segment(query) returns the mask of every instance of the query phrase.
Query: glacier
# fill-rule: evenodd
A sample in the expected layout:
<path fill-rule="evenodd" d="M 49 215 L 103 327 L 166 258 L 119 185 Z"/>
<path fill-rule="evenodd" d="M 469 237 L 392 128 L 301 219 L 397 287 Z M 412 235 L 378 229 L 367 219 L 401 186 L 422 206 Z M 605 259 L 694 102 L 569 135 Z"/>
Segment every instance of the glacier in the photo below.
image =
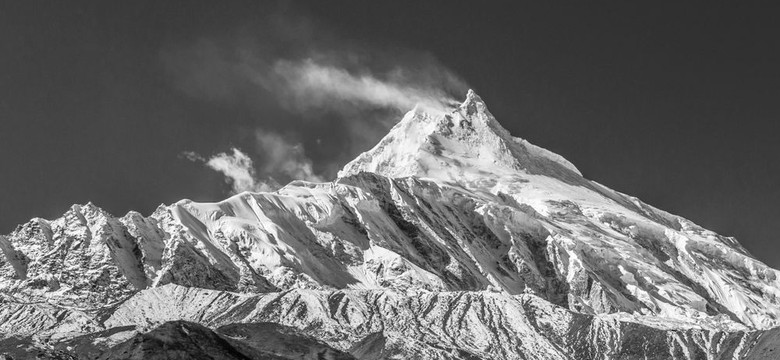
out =
<path fill-rule="evenodd" d="M 74 205 L 58 220 L 31 219 L 0 240 L 0 349 L 13 358 L 36 356 L 55 358 L 192 358 L 206 353 L 216 359 L 281 358 L 399 359 L 404 358 L 486 359 L 774 359 L 780 348 L 780 282 L 778 272 L 751 256 L 734 238 L 723 236 L 583 177 L 576 167 L 561 156 L 513 136 L 501 126 L 478 95 L 470 90 L 464 102 L 440 112 L 418 107 L 407 113 L 376 146 L 345 165 L 332 183 L 294 181 L 276 192 L 242 193 L 212 204 L 184 200 L 160 207 L 148 217 L 134 211 L 117 218 L 93 204 Z"/>

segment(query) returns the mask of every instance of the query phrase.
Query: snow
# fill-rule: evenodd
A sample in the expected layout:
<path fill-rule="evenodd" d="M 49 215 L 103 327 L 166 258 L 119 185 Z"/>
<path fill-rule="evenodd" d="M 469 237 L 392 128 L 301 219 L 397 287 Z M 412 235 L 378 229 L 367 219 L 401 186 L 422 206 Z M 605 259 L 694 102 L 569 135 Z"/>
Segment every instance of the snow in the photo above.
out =
<path fill-rule="evenodd" d="M 565 339 L 567 328 L 585 320 L 604 346 L 618 346 L 631 335 L 630 324 L 662 329 L 665 342 L 687 350 L 706 332 L 766 329 L 780 326 L 780 282 L 777 271 L 750 256 L 738 242 L 587 179 L 563 157 L 512 136 L 498 123 L 477 94 L 469 91 L 465 102 L 448 113 L 427 113 L 419 107 L 409 112 L 376 146 L 346 165 L 332 183 L 294 181 L 276 192 L 242 193 L 214 203 L 185 200 L 160 208 L 147 218 L 133 211 L 118 219 L 91 204 L 73 206 L 63 217 L 54 220 L 34 219 L 7 236 L 0 236 L 0 292 L 25 303 L 44 302 L 76 311 L 122 302 L 105 327 L 133 323 L 143 316 L 154 320 L 135 322 L 146 327 L 207 312 L 215 318 L 253 306 L 247 301 L 259 301 L 271 308 L 271 300 L 292 297 L 312 310 L 327 306 L 334 291 L 347 291 L 358 305 L 341 305 L 356 312 L 345 324 L 354 325 L 362 317 L 387 316 L 389 310 L 372 308 L 380 298 L 389 308 L 406 310 L 408 322 L 421 321 L 420 326 L 443 326 L 449 335 L 462 330 L 448 318 L 473 325 L 458 347 L 487 355 L 496 344 L 502 324 L 491 323 L 467 307 L 476 304 L 506 316 L 529 317 L 512 325 L 515 332 L 533 337 L 537 343 L 512 344 L 523 353 L 561 355 L 533 329 L 543 326 Z M 314 315 L 274 320 L 304 328 L 321 319 Z M 49 313 L 50 308 L 35 308 L 23 322 L 27 332 L 39 329 L 30 324 Z M 408 308 L 405 302 L 429 304 L 430 310 Z M 167 305 L 173 299 L 186 299 L 190 304 Z M 434 341 L 451 345 L 444 335 Z M 137 290 L 154 288 L 134 297 Z M 456 294 L 468 293 L 466 302 Z M 332 324 L 345 332 L 344 324 Z M 257 293 L 277 294 L 253 297 Z"/>
<path fill-rule="evenodd" d="M 637 297 L 639 307 L 664 316 L 706 316 L 706 305 L 713 300 L 735 315 L 738 320 L 748 325 L 763 328 L 777 325 L 779 316 L 777 272 L 748 255 L 734 239 L 720 236 L 689 221 L 656 209 L 635 198 L 614 191 L 600 184 L 584 179 L 576 168 L 562 157 L 518 138 L 512 138 L 495 120 L 479 97 L 470 91 L 465 102 L 449 114 L 438 117 L 416 111 L 409 112 L 376 147 L 362 154 L 340 172 L 342 177 L 367 171 L 395 178 L 409 176 L 461 187 L 483 199 L 488 194 L 509 196 L 518 204 L 528 205 L 543 217 L 542 222 L 565 250 L 569 259 L 567 281 L 572 281 L 577 270 L 598 274 L 602 278 L 620 282 L 630 296 Z M 606 216 L 620 219 L 626 229 L 621 232 L 601 220 Z M 555 203 L 570 202 L 574 207 L 556 209 Z M 643 274 L 641 283 L 633 274 Z M 610 275 L 619 269 L 622 275 Z"/>

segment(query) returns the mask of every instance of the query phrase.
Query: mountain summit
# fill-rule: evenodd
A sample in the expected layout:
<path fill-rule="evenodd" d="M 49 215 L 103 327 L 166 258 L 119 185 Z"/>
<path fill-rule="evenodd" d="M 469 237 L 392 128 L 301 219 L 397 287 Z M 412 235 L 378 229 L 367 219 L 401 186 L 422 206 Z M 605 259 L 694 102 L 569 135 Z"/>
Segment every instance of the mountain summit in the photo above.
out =
<path fill-rule="evenodd" d="M 499 176 L 511 176 L 520 169 L 529 173 L 547 175 L 573 181 L 582 177 L 575 166 L 560 156 L 521 139 L 512 137 L 495 119 L 482 100 L 473 90 L 469 90 L 463 103 L 442 116 L 429 114 L 418 108 L 408 112 L 398 124 L 372 149 L 362 154 L 343 168 L 338 177 L 363 172 L 371 172 L 390 177 L 418 176 L 458 182 L 481 180 L 487 173 Z"/>
<path fill-rule="evenodd" d="M 415 177 L 462 188 L 473 195 L 505 197 L 520 205 L 519 209 L 539 222 L 539 226 L 549 232 L 545 247 L 553 246 L 567 264 L 556 264 L 558 271 L 564 271 L 569 285 L 570 306 L 584 305 L 593 310 L 593 294 L 581 294 L 577 299 L 571 281 L 580 277 L 605 285 L 613 306 L 626 311 L 636 311 L 688 318 L 694 314 L 719 314 L 750 326 L 765 327 L 777 326 L 779 317 L 777 272 L 754 259 L 732 238 L 723 237 L 702 228 L 683 218 L 672 215 L 584 178 L 576 167 L 561 156 L 510 135 L 494 118 L 483 101 L 473 90 L 469 90 L 463 103 L 446 114 L 437 116 L 416 109 L 411 111 L 372 149 L 358 156 L 339 173 L 340 177 L 367 172 L 394 178 Z M 512 221 L 508 221 L 503 227 L 511 233 Z"/>
<path fill-rule="evenodd" d="M 326 183 L 295 181 L 274 193 L 243 193 L 212 204 L 185 200 L 159 208 L 147 218 L 133 211 L 119 219 L 91 204 L 73 206 L 63 217 L 54 220 L 34 219 L 0 240 L 0 348 L 11 345 L 16 353 L 72 354 L 76 351 L 107 357 L 130 351 L 140 355 L 174 349 L 166 343 L 201 344 L 226 354 L 223 358 L 298 357 L 324 352 L 340 358 L 549 359 L 658 358 L 703 359 L 769 358 L 780 349 L 780 286 L 778 272 L 755 259 L 735 241 L 587 179 L 565 158 L 512 136 L 498 123 L 480 97 L 470 90 L 463 104 L 436 115 L 418 108 L 408 112 L 380 143 L 345 166 L 335 181 Z"/>

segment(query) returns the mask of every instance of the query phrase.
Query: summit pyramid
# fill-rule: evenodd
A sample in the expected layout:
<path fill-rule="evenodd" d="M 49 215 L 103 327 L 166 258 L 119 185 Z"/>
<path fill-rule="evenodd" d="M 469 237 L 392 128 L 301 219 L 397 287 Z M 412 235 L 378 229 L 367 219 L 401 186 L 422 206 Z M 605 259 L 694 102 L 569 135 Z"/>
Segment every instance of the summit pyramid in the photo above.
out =
<path fill-rule="evenodd" d="M 462 104 L 438 112 L 414 108 L 374 147 L 347 164 L 332 183 L 294 181 L 276 192 L 242 193 L 212 204 L 185 200 L 161 206 L 148 217 L 134 211 L 117 218 L 92 204 L 75 205 L 58 220 L 33 219 L 0 240 L 0 348 L 17 357 L 38 352 L 52 357 L 123 358 L 165 353 L 180 344 L 199 344 L 224 353 L 224 358 L 299 358 L 323 353 L 335 358 L 550 359 L 656 358 L 691 359 L 770 358 L 780 351 L 780 273 L 752 257 L 734 238 L 722 236 L 583 177 L 576 167 L 561 156 L 513 136 L 501 126 L 478 95 L 470 90 Z"/>

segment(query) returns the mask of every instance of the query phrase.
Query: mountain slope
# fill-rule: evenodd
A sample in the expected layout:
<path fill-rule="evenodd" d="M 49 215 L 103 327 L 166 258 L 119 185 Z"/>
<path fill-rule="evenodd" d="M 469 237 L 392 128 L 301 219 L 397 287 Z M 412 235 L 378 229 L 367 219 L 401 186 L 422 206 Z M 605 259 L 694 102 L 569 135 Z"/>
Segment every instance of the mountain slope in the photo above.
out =
<path fill-rule="evenodd" d="M 777 272 L 751 257 L 733 238 L 722 237 L 687 220 L 655 209 L 638 200 L 584 179 L 576 168 L 561 157 L 511 136 L 495 120 L 479 97 L 470 91 L 464 104 L 443 118 L 412 111 L 373 149 L 363 154 L 345 167 L 340 176 L 369 172 L 397 178 L 412 176 L 467 189 L 476 194 L 488 197 L 489 205 L 499 203 L 501 194 L 511 199 L 520 206 L 508 206 L 514 211 L 527 205 L 546 232 L 548 251 L 558 254 L 559 260 L 569 263 L 556 265 L 555 273 L 566 278 L 569 285 L 576 285 L 573 279 L 584 278 L 606 287 L 611 307 L 626 311 L 641 311 L 673 317 L 722 314 L 751 326 L 762 327 L 776 326 L 779 313 Z M 602 312 L 597 303 L 580 294 L 579 299 L 570 299 L 569 306 L 581 305 Z M 524 232 L 523 228 L 514 228 L 511 220 L 503 225 L 508 234 Z"/>
<path fill-rule="evenodd" d="M 310 336 L 360 358 L 406 356 L 514 358 L 518 356 L 572 358 L 595 358 L 607 349 L 617 356 L 649 356 L 685 358 L 750 356 L 758 358 L 777 350 L 776 329 L 780 316 L 778 272 L 750 256 L 733 238 L 724 237 L 584 178 L 576 167 L 560 156 L 512 136 L 494 119 L 481 99 L 470 90 L 464 103 L 437 116 L 412 109 L 377 146 L 348 163 L 333 183 L 294 182 L 274 193 L 242 193 L 217 203 L 199 203 L 186 200 L 160 207 L 148 217 L 132 212 L 118 219 L 91 204 L 74 206 L 57 220 L 33 219 L 0 240 L 0 293 L 5 306 L 0 307 L 0 331 L 6 335 L 56 343 L 78 336 L 133 325 L 148 327 L 182 319 L 213 327 L 237 323 L 272 322 L 300 329 Z M 262 307 L 273 315 L 234 315 L 242 309 L 256 309 L 265 301 L 280 302 Z M 426 344 L 403 343 L 407 332 L 432 339 Z M 406 321 L 398 324 L 382 320 L 404 312 Z M 119 343 L 113 337 L 100 343 L 105 350 Z M 187 302 L 176 300 L 182 290 L 188 294 Z M 456 312 L 463 315 L 459 321 L 448 320 Z M 340 316 L 344 324 L 326 325 Z M 530 340 L 515 344 L 518 335 Z M 640 342 L 643 350 L 630 348 Z"/>

